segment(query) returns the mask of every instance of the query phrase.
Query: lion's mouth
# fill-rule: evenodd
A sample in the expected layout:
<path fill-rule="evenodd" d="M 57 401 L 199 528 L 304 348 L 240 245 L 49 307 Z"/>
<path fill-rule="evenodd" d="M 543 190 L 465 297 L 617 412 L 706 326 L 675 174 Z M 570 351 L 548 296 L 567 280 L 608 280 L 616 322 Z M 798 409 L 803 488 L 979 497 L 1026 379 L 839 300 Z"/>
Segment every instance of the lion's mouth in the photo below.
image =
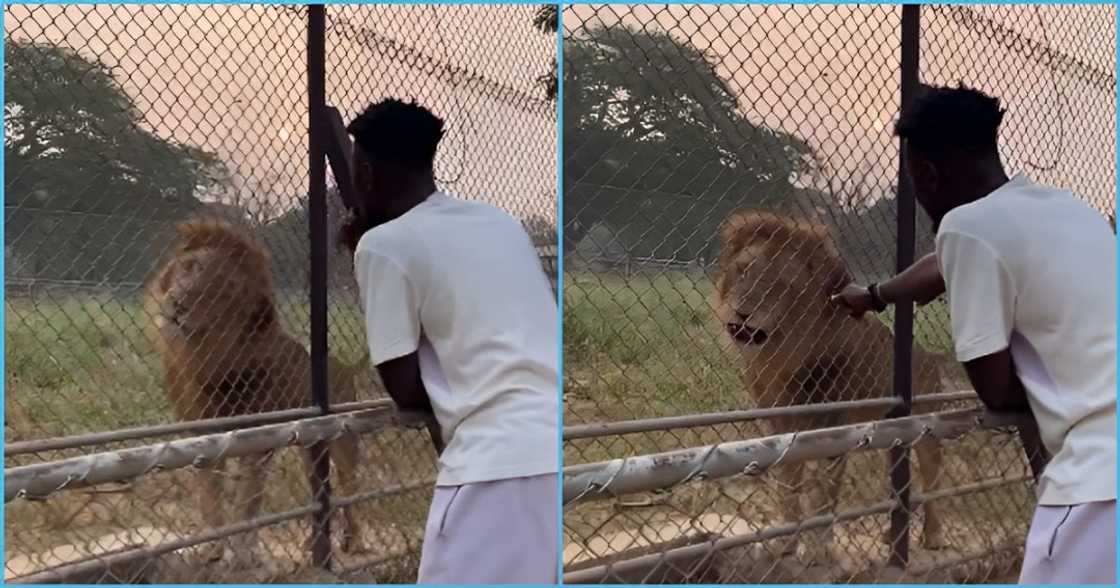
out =
<path fill-rule="evenodd" d="M 768 340 L 769 336 L 768 332 L 763 329 L 754 327 L 748 324 L 729 322 L 726 326 L 728 334 L 735 340 L 746 345 L 759 345 L 763 344 Z"/>
<path fill-rule="evenodd" d="M 183 331 L 184 326 L 179 316 L 174 314 L 161 313 L 159 316 L 159 326 L 166 330 L 173 330 L 179 332 Z"/>
<path fill-rule="evenodd" d="M 160 328 L 166 333 L 181 336 L 186 334 L 188 330 L 183 317 L 178 308 L 174 304 L 165 302 L 162 306 L 161 311 L 158 316 Z"/>

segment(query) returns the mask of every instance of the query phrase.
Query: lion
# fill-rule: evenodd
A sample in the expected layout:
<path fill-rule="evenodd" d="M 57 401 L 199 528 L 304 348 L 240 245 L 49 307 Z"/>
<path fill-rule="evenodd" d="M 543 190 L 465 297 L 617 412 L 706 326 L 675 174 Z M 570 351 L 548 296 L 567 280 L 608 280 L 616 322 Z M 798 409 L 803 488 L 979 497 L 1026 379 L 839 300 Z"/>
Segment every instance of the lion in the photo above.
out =
<path fill-rule="evenodd" d="M 824 226 L 764 212 L 742 211 L 730 214 L 721 227 L 722 248 L 715 282 L 716 316 L 742 359 L 741 375 L 749 393 L 759 406 L 769 407 L 878 398 L 892 395 L 892 335 L 888 327 L 873 317 L 854 319 L 827 298 L 853 281 Z M 874 421 L 885 416 L 885 409 L 861 409 L 841 413 L 777 418 L 772 422 L 776 434 L 837 426 L 846 423 Z M 810 495 L 813 516 L 836 511 L 846 458 L 829 459 L 828 468 L 834 471 Z M 929 392 L 940 388 L 940 371 L 950 359 L 915 347 L 913 358 L 914 391 Z M 783 514 L 790 523 L 803 520 L 800 493 L 795 491 L 803 478 L 803 464 L 792 464 L 777 468 L 775 475 L 787 493 L 781 498 Z M 920 474 L 927 491 L 938 490 L 943 447 L 932 437 L 916 443 Z M 932 502 L 926 502 L 922 544 L 930 550 L 947 547 L 939 508 Z M 809 560 L 828 563 L 833 533 L 830 525 L 819 540 L 806 540 Z M 783 547 L 783 555 L 795 555 L 799 541 L 793 540 Z"/>
<path fill-rule="evenodd" d="M 218 220 L 189 220 L 177 225 L 178 238 L 169 258 L 146 287 L 145 308 L 155 327 L 155 345 L 164 366 L 168 396 L 176 417 L 181 420 L 200 420 L 310 407 L 311 360 L 308 350 L 281 329 L 267 252 L 231 225 Z M 242 480 L 236 500 L 246 520 L 257 517 L 262 504 L 269 453 L 263 457 L 240 457 Z M 221 476 L 225 464 L 222 460 L 200 470 L 199 502 L 204 523 L 213 529 L 224 525 Z M 331 454 L 343 494 L 352 495 L 357 492 L 358 439 L 352 434 L 333 441 Z M 364 359 L 351 367 L 329 356 L 329 388 L 334 402 L 356 401 L 359 376 L 363 373 Z M 358 519 L 349 509 L 343 512 L 342 551 L 347 552 L 364 550 L 364 532 Z M 242 549 L 234 549 L 236 558 L 251 555 L 258 545 L 255 533 L 251 533 Z M 226 546 L 217 542 L 205 556 L 212 560 L 224 558 Z M 310 472 L 310 453 L 305 449 L 303 457 Z"/>

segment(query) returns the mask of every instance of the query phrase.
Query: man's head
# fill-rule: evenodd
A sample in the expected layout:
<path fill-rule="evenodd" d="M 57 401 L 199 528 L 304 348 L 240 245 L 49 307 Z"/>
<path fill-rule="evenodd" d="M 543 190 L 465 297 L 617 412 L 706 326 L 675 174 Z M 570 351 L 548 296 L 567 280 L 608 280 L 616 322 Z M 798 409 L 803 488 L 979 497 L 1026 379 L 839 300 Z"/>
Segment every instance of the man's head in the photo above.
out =
<path fill-rule="evenodd" d="M 947 213 L 954 208 L 982 197 L 1007 180 L 999 158 L 997 142 L 998 130 L 1004 114 L 998 99 L 960 84 L 957 88 L 923 86 L 921 94 L 903 112 L 895 127 L 895 133 L 902 141 L 903 153 L 918 203 L 924 208 L 936 227 Z"/>
<path fill-rule="evenodd" d="M 444 121 L 425 108 L 413 102 L 407 103 L 394 99 L 387 99 L 371 105 L 348 125 L 347 131 L 353 138 L 353 182 L 357 197 L 356 217 L 372 226 L 401 215 L 434 190 L 433 163 L 437 147 L 444 133 Z"/>

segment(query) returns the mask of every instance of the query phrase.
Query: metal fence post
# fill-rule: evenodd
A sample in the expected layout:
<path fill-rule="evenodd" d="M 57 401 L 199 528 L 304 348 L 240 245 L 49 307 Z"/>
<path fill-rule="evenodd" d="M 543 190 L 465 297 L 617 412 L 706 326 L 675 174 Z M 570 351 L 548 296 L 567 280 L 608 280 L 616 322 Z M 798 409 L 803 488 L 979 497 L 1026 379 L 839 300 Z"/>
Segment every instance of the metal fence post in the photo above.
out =
<path fill-rule="evenodd" d="M 891 509 L 890 522 L 891 550 L 889 564 L 904 570 L 909 560 L 910 491 L 911 477 L 909 447 L 904 445 L 891 448 L 889 453 L 891 492 L 896 505 Z M 912 406 L 912 358 L 914 311 L 912 300 L 902 299 L 895 304 L 894 341 L 894 365 L 893 382 L 895 394 L 903 400 L 890 416 L 899 417 L 910 415 Z M 919 52 L 919 5 L 907 4 L 902 7 L 901 28 L 901 103 L 905 108 L 913 98 L 918 88 Z M 915 203 L 913 191 L 906 177 L 906 163 L 900 148 L 897 209 L 897 231 L 896 270 L 901 272 L 914 262 L 915 251 Z"/>
<path fill-rule="evenodd" d="M 310 270 L 310 319 L 311 391 L 312 401 L 323 415 L 329 412 L 328 384 L 327 293 L 327 251 L 326 166 L 324 116 L 326 106 L 325 87 L 325 6 L 320 4 L 308 6 L 307 48 L 309 151 L 309 194 Z M 328 444 L 324 442 L 311 445 L 311 488 L 317 507 L 313 516 L 311 549 L 313 566 L 329 569 L 331 563 L 330 518 L 331 511 L 330 464 Z"/>

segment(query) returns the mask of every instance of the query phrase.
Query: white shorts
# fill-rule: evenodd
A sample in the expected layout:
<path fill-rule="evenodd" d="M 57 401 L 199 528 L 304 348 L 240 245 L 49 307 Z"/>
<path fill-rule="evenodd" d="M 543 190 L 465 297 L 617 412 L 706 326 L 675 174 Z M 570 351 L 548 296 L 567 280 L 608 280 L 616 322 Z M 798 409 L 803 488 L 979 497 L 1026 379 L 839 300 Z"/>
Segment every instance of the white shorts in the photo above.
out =
<path fill-rule="evenodd" d="M 558 584 L 558 541 L 559 525 L 558 474 L 548 474 L 455 486 L 436 486 L 425 531 L 418 577 L 418 584 Z"/>
<path fill-rule="evenodd" d="M 1027 539 L 1019 584 L 1116 584 L 1116 532 L 1116 500 L 1065 506 L 1037 506 Z"/>

